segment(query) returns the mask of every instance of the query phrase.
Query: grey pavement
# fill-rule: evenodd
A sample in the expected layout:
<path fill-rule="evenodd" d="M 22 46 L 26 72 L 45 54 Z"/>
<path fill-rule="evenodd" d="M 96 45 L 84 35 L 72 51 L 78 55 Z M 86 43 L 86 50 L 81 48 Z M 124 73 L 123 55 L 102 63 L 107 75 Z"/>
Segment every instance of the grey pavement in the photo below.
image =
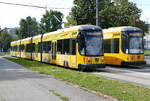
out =
<path fill-rule="evenodd" d="M 102 97 L 97 96 L 76 86 L 74 86 L 65 82 L 58 80 L 50 76 L 44 75 L 37 72 L 31 71 L 19 65 L 7 60 L 0 57 L 0 101 L 62 101 L 59 97 L 55 95 L 51 92 L 49 92 L 49 90 L 53 90 L 54 92 L 59 94 L 62 96 L 69 98 L 69 101 L 110 101 L 110 99 L 106 99 Z"/>

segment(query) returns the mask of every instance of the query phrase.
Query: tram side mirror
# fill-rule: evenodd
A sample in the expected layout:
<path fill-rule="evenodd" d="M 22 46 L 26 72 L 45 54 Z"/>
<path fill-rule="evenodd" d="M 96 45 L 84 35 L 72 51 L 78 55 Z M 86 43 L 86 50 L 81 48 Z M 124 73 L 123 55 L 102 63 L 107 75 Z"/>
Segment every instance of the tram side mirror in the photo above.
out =
<path fill-rule="evenodd" d="M 126 49 L 126 53 L 128 54 L 128 49 Z"/>

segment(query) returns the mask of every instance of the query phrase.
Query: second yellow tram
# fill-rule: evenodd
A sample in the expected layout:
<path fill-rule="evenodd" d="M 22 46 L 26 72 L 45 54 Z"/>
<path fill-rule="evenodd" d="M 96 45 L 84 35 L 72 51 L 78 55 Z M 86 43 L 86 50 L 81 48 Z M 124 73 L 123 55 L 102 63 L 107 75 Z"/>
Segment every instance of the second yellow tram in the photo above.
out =
<path fill-rule="evenodd" d="M 125 65 L 143 65 L 147 63 L 144 60 L 143 40 L 143 35 L 142 30 L 136 27 L 126 26 L 122 26 L 124 27 L 114 27 L 106 29 L 103 30 L 104 44 L 104 56 L 105 64 L 114 65 L 120 65 L 118 66 Z"/>

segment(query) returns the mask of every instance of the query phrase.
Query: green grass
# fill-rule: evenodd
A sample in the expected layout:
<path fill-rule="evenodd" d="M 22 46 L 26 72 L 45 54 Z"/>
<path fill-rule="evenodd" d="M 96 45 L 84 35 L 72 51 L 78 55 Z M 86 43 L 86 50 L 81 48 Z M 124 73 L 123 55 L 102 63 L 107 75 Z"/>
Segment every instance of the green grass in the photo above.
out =
<path fill-rule="evenodd" d="M 150 50 L 144 50 L 144 55 L 150 55 Z"/>
<path fill-rule="evenodd" d="M 69 98 L 62 96 L 54 91 L 55 90 L 50 90 L 48 91 L 54 94 L 54 95 L 58 97 L 63 101 L 69 101 Z"/>
<path fill-rule="evenodd" d="M 4 57 L 7 59 L 22 65 L 30 69 L 36 71 L 40 71 L 38 72 L 46 74 L 51 75 L 56 78 L 69 82 L 80 86 L 81 87 L 86 88 L 86 89 L 98 92 L 98 95 L 103 96 L 103 95 L 107 95 L 122 101 L 150 101 L 150 90 L 149 88 L 145 88 L 140 86 L 133 85 L 128 83 L 122 82 L 115 80 L 107 79 L 103 77 L 101 77 L 95 74 L 90 74 L 73 70 L 63 68 L 56 66 L 54 66 L 38 62 L 34 61 L 27 60 L 18 58 Z"/>

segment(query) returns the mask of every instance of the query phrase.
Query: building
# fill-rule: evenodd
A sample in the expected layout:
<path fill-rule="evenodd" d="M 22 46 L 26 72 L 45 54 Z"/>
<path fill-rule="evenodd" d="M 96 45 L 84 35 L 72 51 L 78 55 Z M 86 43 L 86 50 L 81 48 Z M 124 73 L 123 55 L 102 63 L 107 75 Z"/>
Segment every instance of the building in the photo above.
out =
<path fill-rule="evenodd" d="M 144 40 L 144 48 L 146 49 L 150 49 L 150 24 L 148 24 L 148 29 L 149 29 L 148 33 L 145 33 Z"/>

